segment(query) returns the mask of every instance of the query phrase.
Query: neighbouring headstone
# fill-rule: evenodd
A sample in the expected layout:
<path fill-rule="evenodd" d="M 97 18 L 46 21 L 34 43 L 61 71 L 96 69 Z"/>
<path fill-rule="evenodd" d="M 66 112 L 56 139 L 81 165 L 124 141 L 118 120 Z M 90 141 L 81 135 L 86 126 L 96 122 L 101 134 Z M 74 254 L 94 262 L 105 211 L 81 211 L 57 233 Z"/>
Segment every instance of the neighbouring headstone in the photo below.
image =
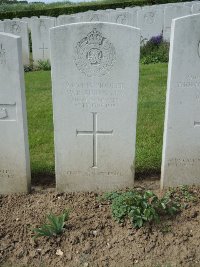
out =
<path fill-rule="evenodd" d="M 68 24 L 75 23 L 79 22 L 79 17 L 76 15 L 62 15 L 58 17 L 57 20 L 57 26 L 65 25 Z"/>
<path fill-rule="evenodd" d="M 24 74 L 22 60 L 22 43 L 20 37 L 13 35 L 4 33 L 0 33 L 0 108 L 0 130 L 1 134 L 0 143 L 0 194 L 28 192 L 30 188 L 30 166 L 28 142 L 27 123 L 26 113 L 25 96 Z"/>
<path fill-rule="evenodd" d="M 164 25 L 163 36 L 164 40 L 168 41 L 170 40 L 171 28 L 172 19 L 173 19 L 184 16 L 191 14 L 191 8 L 187 6 L 182 5 L 170 5 L 170 3 L 168 7 L 167 5 L 164 10 Z"/>
<path fill-rule="evenodd" d="M 19 20 L 15 21 L 16 20 L 11 20 L 9 21 L 4 21 L 4 32 L 13 34 L 21 37 L 22 39 L 22 52 L 23 64 L 25 65 L 29 65 L 30 63 L 30 54 L 29 41 L 28 24 Z"/>
<path fill-rule="evenodd" d="M 109 21 L 115 23 L 126 25 L 132 26 L 136 27 L 137 25 L 137 15 L 134 16 L 134 14 L 128 11 L 124 11 L 125 10 L 121 11 L 114 11 L 110 12 L 109 17 L 110 18 Z"/>
<path fill-rule="evenodd" d="M 200 13 L 200 3 L 195 3 L 194 5 L 193 3 L 191 10 L 192 14 L 196 14 Z"/>
<path fill-rule="evenodd" d="M 200 100 L 200 15 L 193 15 L 173 20 L 172 27 L 172 32 L 170 50 L 170 55 L 168 77 L 167 99 L 166 106 L 163 149 L 162 166 L 162 176 L 161 174 L 162 187 L 182 185 L 185 184 L 200 184 Z"/>
<path fill-rule="evenodd" d="M 37 64 L 38 61 L 41 60 L 43 61 L 50 60 L 50 46 L 49 33 L 49 29 L 55 26 L 55 19 L 51 19 L 47 18 L 42 19 L 34 18 L 36 19 L 32 19 L 31 24 L 32 48 L 32 49 L 34 64 L 38 65 Z"/>
<path fill-rule="evenodd" d="M 145 7 L 137 11 L 137 27 L 141 29 L 141 41 L 144 43 L 149 40 L 151 39 L 151 37 L 157 36 L 162 34 L 163 30 L 163 9 L 156 7 L 158 8 L 154 8 L 154 6 L 150 7 Z"/>
<path fill-rule="evenodd" d="M 84 12 L 80 17 L 80 21 L 83 22 L 107 22 L 109 19 L 109 12 L 98 12 L 90 11 L 88 12 Z"/>
<path fill-rule="evenodd" d="M 135 147 L 137 107 L 140 34 L 139 29 L 118 24 L 102 23 L 80 23 L 62 26 L 51 29 L 51 50 L 54 120 L 57 190 L 62 191 L 75 191 L 108 190 L 134 185 L 134 178 Z"/>

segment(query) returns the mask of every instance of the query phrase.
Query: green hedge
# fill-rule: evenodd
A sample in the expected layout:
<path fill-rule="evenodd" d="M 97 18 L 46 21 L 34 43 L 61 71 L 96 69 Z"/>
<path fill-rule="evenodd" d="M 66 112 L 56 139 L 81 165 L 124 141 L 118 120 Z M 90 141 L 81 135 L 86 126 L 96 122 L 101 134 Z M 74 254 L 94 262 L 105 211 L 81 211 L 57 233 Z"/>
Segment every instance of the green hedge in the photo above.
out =
<path fill-rule="evenodd" d="M 130 7 L 137 6 L 149 5 L 158 4 L 170 3 L 179 2 L 185 2 L 185 0 L 131 0 L 133 1 L 117 2 L 112 3 L 106 2 L 99 2 L 85 3 L 74 5 L 70 5 L 65 7 L 47 8 L 35 10 L 14 11 L 10 12 L 6 12 L 0 13 L 0 18 L 1 20 L 6 19 L 18 18 L 36 16 L 44 15 L 48 16 L 52 16 L 56 17 L 63 14 L 71 14 L 75 13 L 84 12 L 90 10 L 111 9 Z"/>

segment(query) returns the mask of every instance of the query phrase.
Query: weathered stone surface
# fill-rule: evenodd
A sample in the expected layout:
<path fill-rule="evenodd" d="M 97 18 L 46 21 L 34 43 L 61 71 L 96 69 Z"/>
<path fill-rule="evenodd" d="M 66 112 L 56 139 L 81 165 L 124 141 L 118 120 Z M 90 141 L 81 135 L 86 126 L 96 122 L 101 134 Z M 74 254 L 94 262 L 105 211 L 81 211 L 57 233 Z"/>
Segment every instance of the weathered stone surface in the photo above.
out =
<path fill-rule="evenodd" d="M 114 11 L 110 12 L 109 17 L 110 18 L 109 21 L 114 23 L 118 23 L 119 24 L 132 26 L 136 27 L 137 25 L 137 14 L 136 12 L 134 16 L 134 13 L 129 11 L 124 11 L 124 10 L 122 11 Z"/>
<path fill-rule="evenodd" d="M 0 194 L 24 192 L 28 192 L 30 188 L 30 165 L 28 144 L 27 123 L 26 115 L 25 94 L 22 58 L 22 43 L 20 37 L 13 35 L 4 33 L 0 33 L 0 133 L 1 131 L 0 140 Z"/>
<path fill-rule="evenodd" d="M 162 187 L 169 186 L 174 186 L 184 184 L 200 184 L 200 15 L 194 15 L 174 20 L 172 24 L 172 31 L 170 57 L 169 66 L 167 96 L 165 122 L 162 167 Z"/>
<path fill-rule="evenodd" d="M 51 50 L 52 72 L 54 119 L 57 190 L 62 191 L 75 191 L 108 190 L 134 185 L 134 177 L 135 145 L 138 84 L 139 52 L 140 38 L 139 29 L 118 24 L 102 23 L 80 23 L 62 26 L 51 29 Z"/>
<path fill-rule="evenodd" d="M 67 24 L 76 23 L 80 21 L 80 18 L 76 15 L 62 15 L 58 17 L 57 20 L 57 26 L 63 25 Z"/>

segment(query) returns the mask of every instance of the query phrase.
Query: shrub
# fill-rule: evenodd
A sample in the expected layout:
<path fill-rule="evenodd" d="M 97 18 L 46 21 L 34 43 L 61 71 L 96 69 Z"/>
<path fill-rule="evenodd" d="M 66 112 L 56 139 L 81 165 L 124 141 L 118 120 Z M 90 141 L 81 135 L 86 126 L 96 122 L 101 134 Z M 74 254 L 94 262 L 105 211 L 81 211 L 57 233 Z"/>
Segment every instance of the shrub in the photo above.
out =
<path fill-rule="evenodd" d="M 141 63 L 145 64 L 156 63 L 164 63 L 168 62 L 169 58 L 169 43 L 163 40 L 163 36 L 161 35 L 153 37 L 148 41 L 148 42 L 141 47 L 141 55 L 140 59 Z"/>
<path fill-rule="evenodd" d="M 51 70 L 51 65 L 49 60 L 39 60 L 37 64 L 37 69 L 40 70 L 48 71 Z"/>
<path fill-rule="evenodd" d="M 49 224 L 44 224 L 39 228 L 37 228 L 33 229 L 34 233 L 35 233 L 34 238 L 39 238 L 37 237 L 45 236 L 50 237 L 54 235 L 59 235 L 63 233 L 65 223 L 69 218 L 69 211 L 65 211 L 64 213 L 58 216 L 57 216 L 53 214 L 49 214 L 47 217 Z"/>
<path fill-rule="evenodd" d="M 123 222 L 128 218 L 130 219 L 134 227 L 138 228 L 142 227 L 145 223 L 158 222 L 162 215 L 168 215 L 172 216 L 179 212 L 180 208 L 180 204 L 173 200 L 170 193 L 166 193 L 163 197 L 159 199 L 157 195 L 150 191 L 141 192 L 137 191 L 127 191 L 129 192 L 117 193 L 118 192 L 104 194 L 103 199 L 108 200 L 111 202 L 112 215 L 115 220 L 119 222 Z"/>

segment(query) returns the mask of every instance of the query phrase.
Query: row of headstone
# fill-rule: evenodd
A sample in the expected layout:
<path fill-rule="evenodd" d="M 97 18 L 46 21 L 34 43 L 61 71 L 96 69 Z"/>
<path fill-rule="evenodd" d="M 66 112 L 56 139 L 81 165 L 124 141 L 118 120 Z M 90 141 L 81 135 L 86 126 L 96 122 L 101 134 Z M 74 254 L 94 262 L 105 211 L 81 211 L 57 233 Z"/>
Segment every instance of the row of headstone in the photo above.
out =
<path fill-rule="evenodd" d="M 56 171 L 56 182 L 58 191 L 71 191 L 112 190 L 133 185 L 134 181 L 135 144 L 138 90 L 139 66 L 140 34 L 139 29 L 118 24 L 100 23 L 95 22 L 74 24 L 54 28 L 50 30 L 52 70 L 53 99 Z M 173 20 L 172 29 L 167 95 L 162 168 L 162 187 L 186 184 L 200 184 L 200 170 L 199 159 L 200 146 L 198 140 L 200 133 L 200 109 L 199 105 L 200 63 L 200 15 L 195 15 Z M 21 38 L 10 34 L 0 33 L 0 130 L 1 134 L 0 143 L 0 193 L 28 192 L 30 186 L 30 163 L 29 156 L 23 71 L 21 57 L 22 49 Z"/>
<path fill-rule="evenodd" d="M 59 26 L 67 24 L 82 22 L 91 22 L 96 21 L 116 23 L 136 27 L 141 29 L 141 43 L 143 44 L 152 37 L 163 34 L 164 40 L 169 41 L 170 37 L 172 19 L 188 15 L 192 13 L 196 13 L 200 12 L 200 4 L 197 0 L 196 1 L 179 3 L 172 4 L 172 3 L 167 4 L 130 8 L 111 10 L 88 11 L 71 15 L 62 15 L 57 18 L 44 16 L 38 17 L 25 18 L 20 19 L 16 18 L 12 20 L 5 20 L 4 22 L 0 22 L 0 31 L 15 34 L 22 37 L 23 50 L 23 61 L 24 65 L 29 65 L 30 61 L 29 50 L 28 30 L 31 31 L 32 40 L 33 61 L 36 65 L 39 60 L 50 60 L 50 52 L 49 29 L 55 26 Z"/>

